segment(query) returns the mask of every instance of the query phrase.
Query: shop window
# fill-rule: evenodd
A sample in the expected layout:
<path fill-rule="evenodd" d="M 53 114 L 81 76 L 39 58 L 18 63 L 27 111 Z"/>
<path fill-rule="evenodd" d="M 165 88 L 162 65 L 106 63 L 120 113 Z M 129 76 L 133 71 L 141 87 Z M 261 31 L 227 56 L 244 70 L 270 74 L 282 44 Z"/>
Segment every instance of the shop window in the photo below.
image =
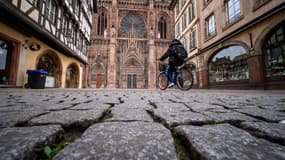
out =
<path fill-rule="evenodd" d="M 267 38 L 263 46 L 264 57 L 265 61 L 266 71 L 266 77 L 279 76 L 285 75 L 285 37 L 284 39 L 285 33 L 285 22 L 284 22 L 278 26 L 278 27 L 272 30 L 275 31 L 271 33 Z"/>
<path fill-rule="evenodd" d="M 242 47 L 238 45 L 232 45 L 234 46 L 229 46 L 219 51 L 210 59 L 209 64 L 209 78 L 210 82 L 220 82 L 227 81 L 240 80 L 244 80 L 249 78 L 248 68 L 247 59 L 247 55 L 246 50 Z"/>
<path fill-rule="evenodd" d="M 5 70 L 6 68 L 7 59 L 8 55 L 8 45 L 5 41 L 1 40 L 0 41 L 0 70 Z"/>

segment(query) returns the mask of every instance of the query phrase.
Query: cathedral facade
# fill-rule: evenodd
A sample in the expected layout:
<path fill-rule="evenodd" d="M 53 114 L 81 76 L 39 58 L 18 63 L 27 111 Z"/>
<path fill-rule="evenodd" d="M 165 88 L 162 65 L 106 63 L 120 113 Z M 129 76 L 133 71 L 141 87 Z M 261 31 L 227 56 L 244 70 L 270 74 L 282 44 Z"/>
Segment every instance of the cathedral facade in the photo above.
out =
<path fill-rule="evenodd" d="M 158 58 L 167 50 L 169 43 L 174 37 L 174 12 L 169 10 L 170 0 L 98 0 L 98 12 L 93 15 L 93 26 L 91 36 L 91 42 L 88 60 L 89 67 L 88 72 L 88 86 L 92 88 L 148 88 L 146 89 L 156 88 L 156 79 L 158 72 Z"/>

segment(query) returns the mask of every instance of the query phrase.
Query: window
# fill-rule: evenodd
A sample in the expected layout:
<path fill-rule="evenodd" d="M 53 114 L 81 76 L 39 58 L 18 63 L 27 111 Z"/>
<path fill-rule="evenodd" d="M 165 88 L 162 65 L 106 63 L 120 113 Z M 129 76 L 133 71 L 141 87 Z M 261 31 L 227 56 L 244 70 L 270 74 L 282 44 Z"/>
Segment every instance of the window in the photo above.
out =
<path fill-rule="evenodd" d="M 119 36 L 127 37 L 131 35 L 133 36 L 134 35 L 137 37 L 145 37 L 146 35 L 145 28 L 145 24 L 142 18 L 139 16 L 131 14 L 127 14 L 129 15 L 124 16 L 120 23 Z"/>
<path fill-rule="evenodd" d="M 158 38 L 160 38 L 165 39 L 166 37 L 167 28 L 166 25 L 166 19 L 162 16 L 161 16 L 158 23 L 158 30 L 159 34 L 158 32 Z"/>
<path fill-rule="evenodd" d="M 29 3 L 35 7 L 37 7 L 39 3 L 38 4 L 38 0 L 27 0 Z"/>
<path fill-rule="evenodd" d="M 182 19 L 182 29 L 183 31 L 186 27 L 187 22 L 185 21 L 187 21 L 186 14 L 183 14 Z"/>
<path fill-rule="evenodd" d="M 79 16 L 80 10 L 80 5 L 78 0 L 75 0 L 74 3 L 74 11 L 75 15 Z"/>
<path fill-rule="evenodd" d="M 216 34 L 215 23 L 215 19 L 214 15 L 209 16 L 206 20 L 206 31 L 207 37 L 211 37 L 215 35 Z"/>
<path fill-rule="evenodd" d="M 277 76 L 285 75 L 285 22 L 282 22 L 281 24 L 274 29 L 272 33 L 271 32 L 265 41 L 265 42 L 263 46 L 264 58 L 266 69 L 266 77 L 270 77 Z"/>
<path fill-rule="evenodd" d="M 241 46 L 237 45 L 233 45 L 225 48 L 219 51 L 213 56 L 209 62 L 209 78 L 210 82 L 221 82 L 226 81 L 241 80 L 248 79 L 249 77 L 248 67 L 247 60 L 247 55 L 246 50 Z"/>
<path fill-rule="evenodd" d="M 62 33 L 65 35 L 67 35 L 68 29 L 68 18 L 64 15 L 62 18 L 61 25 Z"/>
<path fill-rule="evenodd" d="M 269 0 L 255 0 L 255 4 L 258 5 L 260 5 L 268 1 L 271 1 Z"/>
<path fill-rule="evenodd" d="M 98 21 L 97 26 L 98 24 L 97 30 L 97 34 L 101 36 L 103 36 L 105 31 L 107 28 L 107 14 L 105 9 L 101 9 L 98 13 L 99 14 L 98 17 Z"/>
<path fill-rule="evenodd" d="M 188 44 L 188 38 L 186 37 L 184 37 L 183 44 L 184 48 L 188 51 L 187 52 L 189 51 Z"/>
<path fill-rule="evenodd" d="M 226 5 L 227 21 L 228 24 L 233 22 L 241 16 L 240 1 L 241 0 L 227 0 Z"/>
<path fill-rule="evenodd" d="M 194 4 L 191 2 L 188 7 L 188 24 L 192 23 L 191 22 L 195 17 L 194 8 Z"/>
<path fill-rule="evenodd" d="M 190 47 L 190 51 L 195 48 L 196 48 L 196 30 L 192 30 L 194 31 L 190 32 L 189 37 Z"/>
<path fill-rule="evenodd" d="M 211 0 L 204 0 L 204 4 L 205 6 L 209 4 Z"/>
<path fill-rule="evenodd" d="M 179 5 L 177 3 L 176 8 L 176 16 L 178 16 L 180 9 L 179 10 Z"/>
<path fill-rule="evenodd" d="M 52 22 L 51 23 L 55 24 L 55 20 L 57 8 L 56 4 L 54 0 L 50 0 L 46 6 L 45 15 L 48 20 Z"/>

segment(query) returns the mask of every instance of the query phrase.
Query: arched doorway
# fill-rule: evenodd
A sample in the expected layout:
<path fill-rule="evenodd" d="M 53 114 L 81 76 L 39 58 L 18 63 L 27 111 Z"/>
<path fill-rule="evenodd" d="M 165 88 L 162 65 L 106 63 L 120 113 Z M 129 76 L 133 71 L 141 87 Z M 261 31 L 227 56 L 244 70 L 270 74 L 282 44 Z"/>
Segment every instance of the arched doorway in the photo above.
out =
<path fill-rule="evenodd" d="M 268 80 L 277 79 L 275 78 L 283 79 L 284 82 L 285 76 L 285 21 L 284 21 L 278 25 L 274 28 L 272 30 L 266 37 L 262 46 L 262 48 L 265 66 L 265 78 Z"/>
<path fill-rule="evenodd" d="M 218 51 L 214 54 L 212 56 L 209 60 L 208 62 L 209 68 L 209 80 L 211 88 L 214 87 L 220 87 L 232 85 L 232 86 L 236 87 L 240 87 L 240 85 L 244 83 L 248 84 L 249 75 L 247 59 L 248 59 L 247 51 L 243 46 L 239 45 L 230 45 Z"/>
<path fill-rule="evenodd" d="M 145 88 L 145 76 L 144 70 L 142 64 L 139 63 L 138 60 L 132 57 L 126 61 L 126 63 L 121 66 L 120 69 L 123 74 L 121 74 L 120 81 L 120 87 L 123 88 Z"/>
<path fill-rule="evenodd" d="M 79 86 L 79 70 L 77 65 L 76 64 L 72 64 L 68 66 L 66 71 L 66 75 L 65 88 L 78 88 Z"/>
<path fill-rule="evenodd" d="M 48 73 L 46 81 L 47 81 L 46 86 L 47 87 L 57 88 L 61 86 L 61 79 L 62 69 L 61 64 L 59 59 L 54 53 L 50 52 L 48 53 L 46 53 L 40 56 L 39 56 L 36 69 L 42 69 L 47 71 Z"/>

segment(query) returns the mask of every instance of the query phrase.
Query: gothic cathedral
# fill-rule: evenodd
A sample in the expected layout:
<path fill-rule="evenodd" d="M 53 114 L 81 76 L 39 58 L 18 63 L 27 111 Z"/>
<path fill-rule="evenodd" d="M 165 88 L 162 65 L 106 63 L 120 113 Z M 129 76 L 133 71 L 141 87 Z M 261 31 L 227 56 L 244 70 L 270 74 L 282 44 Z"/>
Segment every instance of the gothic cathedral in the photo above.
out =
<path fill-rule="evenodd" d="M 168 9 L 171 0 L 98 0 L 98 13 L 93 15 L 93 27 L 91 37 L 91 42 L 89 55 L 88 84 L 90 88 L 128 88 L 149 89 L 156 88 L 156 79 L 158 72 L 158 63 L 157 59 L 167 50 L 169 43 L 174 37 L 174 12 Z"/>

